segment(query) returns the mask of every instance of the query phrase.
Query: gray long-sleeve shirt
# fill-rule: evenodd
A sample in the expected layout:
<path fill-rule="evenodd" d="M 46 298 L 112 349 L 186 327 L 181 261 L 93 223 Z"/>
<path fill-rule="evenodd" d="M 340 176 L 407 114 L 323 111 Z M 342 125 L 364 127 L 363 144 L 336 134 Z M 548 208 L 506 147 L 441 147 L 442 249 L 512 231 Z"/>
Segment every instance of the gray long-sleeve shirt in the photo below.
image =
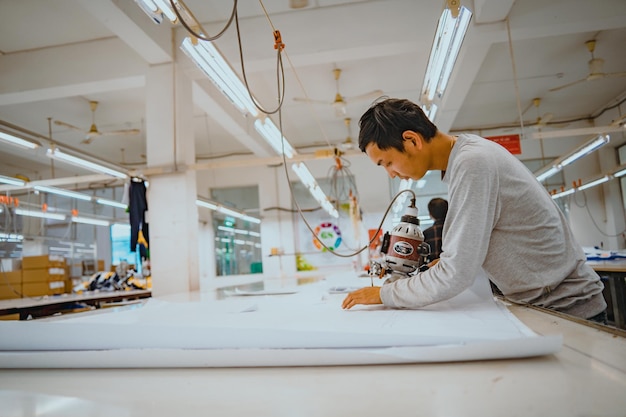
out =
<path fill-rule="evenodd" d="M 593 316 L 607 308 L 602 293 L 603 286 L 598 275 L 585 262 L 584 252 L 575 239 L 565 218 L 548 193 L 524 165 L 500 145 L 475 135 L 466 134 L 459 136 L 449 158 L 448 166 L 443 180 L 449 186 L 449 207 L 443 231 L 443 252 L 439 263 L 432 268 L 409 278 L 387 283 L 381 288 L 381 299 L 386 306 L 408 308 L 418 308 L 453 297 L 471 286 L 480 269 L 484 270 L 507 298 L 514 302 L 535 304 L 585 318 Z"/>

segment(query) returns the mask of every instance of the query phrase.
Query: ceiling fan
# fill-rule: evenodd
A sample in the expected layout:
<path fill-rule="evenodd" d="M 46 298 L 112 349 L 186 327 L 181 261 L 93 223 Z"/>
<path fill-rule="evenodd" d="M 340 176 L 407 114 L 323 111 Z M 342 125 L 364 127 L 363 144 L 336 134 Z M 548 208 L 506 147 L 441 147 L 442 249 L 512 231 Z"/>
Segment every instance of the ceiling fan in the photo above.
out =
<path fill-rule="evenodd" d="M 591 55 L 591 59 L 588 61 L 589 73 L 586 77 L 570 83 L 550 89 L 551 92 L 560 90 L 583 82 L 612 77 L 622 77 L 626 76 L 626 72 L 603 73 L 604 59 L 594 57 L 594 52 L 596 44 L 596 40 L 594 39 L 584 42 Z"/>
<path fill-rule="evenodd" d="M 370 99 L 373 100 L 379 97 L 383 94 L 383 91 L 378 89 L 367 93 L 351 97 L 345 97 L 340 93 L 339 84 L 339 80 L 341 76 L 342 70 L 338 68 L 334 68 L 333 73 L 336 85 L 336 92 L 334 100 L 330 101 L 326 100 L 317 100 L 306 98 L 295 97 L 294 101 L 324 104 L 329 104 L 334 108 L 336 116 L 341 117 L 345 116 L 347 113 L 347 102 Z"/>
<path fill-rule="evenodd" d="M 351 118 L 347 117 L 343 119 L 347 129 L 347 136 L 345 140 L 339 144 L 339 147 L 344 151 L 348 151 L 354 149 L 354 142 L 352 141 L 351 134 L 350 123 L 351 125 Z"/>
<path fill-rule="evenodd" d="M 532 100 L 532 104 L 536 109 L 538 114 L 536 120 L 532 125 L 537 128 L 539 129 L 542 127 L 546 126 L 548 122 L 549 122 L 553 119 L 554 115 L 553 113 L 549 112 L 544 113 L 543 115 L 539 115 L 539 107 L 541 103 L 541 98 L 535 98 Z"/>
<path fill-rule="evenodd" d="M 140 129 L 131 129 L 108 131 L 103 132 L 99 131 L 95 123 L 95 112 L 98 106 L 99 102 L 97 101 L 89 101 L 90 107 L 92 114 L 92 123 L 88 131 L 65 122 L 59 120 L 55 120 L 54 123 L 59 126 L 62 126 L 85 133 L 85 139 L 82 140 L 81 143 L 88 144 L 92 142 L 95 137 L 103 136 L 126 135 L 136 135 L 140 133 Z"/>

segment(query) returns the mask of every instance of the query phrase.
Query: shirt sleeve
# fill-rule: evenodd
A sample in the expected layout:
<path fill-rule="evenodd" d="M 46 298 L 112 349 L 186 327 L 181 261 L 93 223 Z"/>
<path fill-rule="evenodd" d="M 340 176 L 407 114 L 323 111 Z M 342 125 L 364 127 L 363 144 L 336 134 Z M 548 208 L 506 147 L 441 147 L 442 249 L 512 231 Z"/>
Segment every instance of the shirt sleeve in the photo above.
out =
<path fill-rule="evenodd" d="M 493 163 L 489 162 L 489 156 L 470 153 L 470 157 L 460 158 L 447 169 L 450 176 L 449 195 L 449 208 L 443 230 L 443 251 L 439 262 L 432 268 L 406 279 L 400 279 L 381 287 L 381 299 L 386 306 L 401 308 L 418 308 L 451 298 L 472 285 L 483 264 L 489 245 L 490 234 L 498 218 L 498 180 Z"/>

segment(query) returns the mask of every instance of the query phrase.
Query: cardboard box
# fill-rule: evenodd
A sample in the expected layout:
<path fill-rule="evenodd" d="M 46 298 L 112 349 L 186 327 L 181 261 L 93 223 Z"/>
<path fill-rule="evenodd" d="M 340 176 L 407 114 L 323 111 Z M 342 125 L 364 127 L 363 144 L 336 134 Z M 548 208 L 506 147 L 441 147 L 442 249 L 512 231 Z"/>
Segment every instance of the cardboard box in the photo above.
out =
<path fill-rule="evenodd" d="M 66 277 L 66 272 L 64 268 L 54 267 L 56 268 L 32 269 L 22 270 L 22 283 L 54 282 L 55 281 L 64 281 Z"/>
<path fill-rule="evenodd" d="M 0 272 L 0 285 L 5 285 L 9 284 L 14 285 L 21 285 L 22 279 L 22 271 L 20 270 L 16 270 L 18 271 Z"/>
<path fill-rule="evenodd" d="M 22 285 L 22 293 L 23 297 L 35 297 L 39 296 L 50 295 L 63 294 L 65 291 L 65 285 L 64 281 L 54 281 L 52 282 L 46 282 L 24 283 Z"/>
<path fill-rule="evenodd" d="M 37 256 L 27 256 L 23 257 L 22 262 L 22 270 L 35 269 L 40 269 L 44 268 L 59 267 L 64 268 L 66 263 L 64 257 L 57 255 L 41 255 Z"/>
<path fill-rule="evenodd" d="M 21 284 L 10 285 L 4 284 L 0 284 L 0 300 L 17 299 L 21 298 Z"/>
<path fill-rule="evenodd" d="M 22 269 L 21 264 L 22 266 L 22 261 L 21 259 L 13 258 L 4 258 L 0 260 L 1 268 L 1 270 L 6 272 L 13 271 L 17 271 Z"/>

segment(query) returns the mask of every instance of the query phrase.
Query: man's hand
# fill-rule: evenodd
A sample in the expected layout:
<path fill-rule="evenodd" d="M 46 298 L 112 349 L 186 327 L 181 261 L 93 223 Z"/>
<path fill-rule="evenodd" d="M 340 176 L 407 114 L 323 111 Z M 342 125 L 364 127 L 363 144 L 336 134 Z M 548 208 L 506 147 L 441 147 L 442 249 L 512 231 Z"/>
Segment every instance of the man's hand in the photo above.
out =
<path fill-rule="evenodd" d="M 382 301 L 380 297 L 380 287 L 366 287 L 352 292 L 347 295 L 342 304 L 342 309 L 349 309 L 358 304 L 382 304 Z"/>

